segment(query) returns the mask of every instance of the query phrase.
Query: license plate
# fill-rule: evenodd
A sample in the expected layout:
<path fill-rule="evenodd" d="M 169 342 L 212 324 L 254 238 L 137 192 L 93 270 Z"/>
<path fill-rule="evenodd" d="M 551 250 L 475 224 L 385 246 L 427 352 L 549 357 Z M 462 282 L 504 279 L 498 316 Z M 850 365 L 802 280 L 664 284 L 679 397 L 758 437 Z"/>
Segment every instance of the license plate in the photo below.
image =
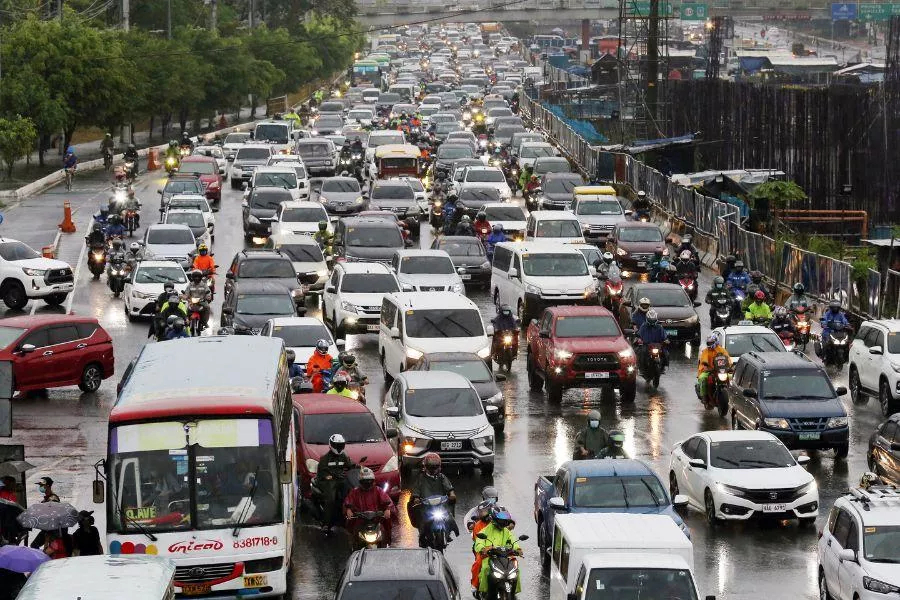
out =
<path fill-rule="evenodd" d="M 674 337 L 678 335 L 678 331 L 675 329 L 665 329 L 667 336 Z"/>
<path fill-rule="evenodd" d="M 243 577 L 244 587 L 247 588 L 257 588 L 267 586 L 267 575 L 261 574 L 256 575 L 246 575 Z"/>
<path fill-rule="evenodd" d="M 461 277 L 460 278 L 465 281 L 473 279 L 471 274 L 463 274 L 459 276 Z"/>
<path fill-rule="evenodd" d="M 642 268 L 646 267 L 647 263 L 644 261 L 639 261 L 635 264 L 638 268 Z"/>
<path fill-rule="evenodd" d="M 786 511 L 786 504 L 765 504 L 761 506 L 764 513 L 780 513 Z"/>
<path fill-rule="evenodd" d="M 462 441 L 448 441 L 446 442 L 441 442 L 441 450 L 460 450 L 462 447 Z"/>
<path fill-rule="evenodd" d="M 371 324 L 366 326 L 366 330 L 370 332 L 375 332 L 379 331 L 379 325 L 375 324 Z"/>
<path fill-rule="evenodd" d="M 819 440 L 821 435 L 820 432 L 802 432 L 798 434 L 798 439 L 802 441 Z"/>
<path fill-rule="evenodd" d="M 611 376 L 608 372 L 588 372 L 584 374 L 586 379 L 607 379 Z"/>
<path fill-rule="evenodd" d="M 183 584 L 181 587 L 181 594 L 186 595 L 198 595 L 207 594 L 211 592 L 211 586 L 207 584 Z"/>

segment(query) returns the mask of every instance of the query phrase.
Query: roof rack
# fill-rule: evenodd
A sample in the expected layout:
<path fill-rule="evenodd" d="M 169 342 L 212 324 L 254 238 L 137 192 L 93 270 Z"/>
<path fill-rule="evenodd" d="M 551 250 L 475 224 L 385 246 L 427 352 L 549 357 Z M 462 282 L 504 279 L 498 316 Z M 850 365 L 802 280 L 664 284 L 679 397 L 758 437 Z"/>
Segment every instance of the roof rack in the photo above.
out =
<path fill-rule="evenodd" d="M 850 489 L 850 494 L 854 499 L 862 504 L 864 510 L 869 511 L 873 504 L 881 506 L 896 507 L 900 507 L 900 489 L 892 485 L 873 485 L 867 489 L 855 488 Z"/>

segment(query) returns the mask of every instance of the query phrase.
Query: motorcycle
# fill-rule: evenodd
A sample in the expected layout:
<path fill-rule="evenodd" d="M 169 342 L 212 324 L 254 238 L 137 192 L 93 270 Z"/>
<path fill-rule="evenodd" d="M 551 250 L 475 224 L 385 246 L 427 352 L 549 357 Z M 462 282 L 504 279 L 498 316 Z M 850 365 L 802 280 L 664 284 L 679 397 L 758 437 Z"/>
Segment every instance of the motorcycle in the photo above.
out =
<path fill-rule="evenodd" d="M 333 374 L 331 369 L 321 369 L 312 374 L 311 382 L 316 393 L 326 393 L 332 386 L 332 382 Z"/>
<path fill-rule="evenodd" d="M 664 372 L 664 357 L 663 344 L 657 343 L 652 343 L 647 345 L 642 358 L 640 368 L 641 375 L 649 385 L 658 388 L 660 377 Z"/>
<path fill-rule="evenodd" d="M 795 332 L 785 328 L 777 332 L 778 337 L 782 342 L 785 348 L 788 352 L 792 352 L 796 348 Z"/>
<path fill-rule="evenodd" d="M 178 171 L 180 164 L 179 159 L 174 156 L 168 156 L 165 160 L 165 169 L 168 175 L 170 176 L 174 174 Z"/>
<path fill-rule="evenodd" d="M 113 153 L 111 149 L 105 148 L 103 151 L 103 158 L 104 170 L 109 171 L 112 166 L 113 162 Z"/>
<path fill-rule="evenodd" d="M 125 209 L 123 217 L 123 223 L 125 227 L 128 232 L 129 237 L 133 237 L 133 233 L 138 227 L 138 211 L 135 209 Z"/>
<path fill-rule="evenodd" d="M 732 293 L 734 297 L 733 304 L 734 302 L 733 314 L 742 314 L 742 309 L 746 296 L 746 290 L 741 287 L 737 287 L 732 289 Z"/>
<path fill-rule="evenodd" d="M 850 337 L 848 329 L 840 324 L 835 324 L 831 330 L 827 340 L 816 342 L 816 354 L 820 356 L 825 366 L 835 366 L 840 370 L 849 358 L 849 349 Z"/>
<path fill-rule="evenodd" d="M 519 551 L 510 546 L 504 547 L 491 547 L 485 551 L 486 558 L 489 562 L 488 575 L 488 592 L 478 594 L 479 600 L 515 600 L 519 573 L 518 561 Z M 518 541 L 526 541 L 530 536 L 524 535 L 518 537 Z M 480 533 L 475 536 L 481 539 L 488 539 L 484 533 Z"/>
<path fill-rule="evenodd" d="M 542 193 L 542 188 L 539 186 L 533 188 L 529 191 L 527 184 L 522 192 L 523 198 L 529 211 L 537 210 L 539 208 L 540 200 Z"/>
<path fill-rule="evenodd" d="M 206 298 L 202 298 L 198 296 L 191 296 L 188 300 L 189 332 L 192 337 L 199 336 L 205 328 L 206 324 L 203 322 L 202 317 L 204 307 L 207 303 Z"/>
<path fill-rule="evenodd" d="M 617 278 L 606 278 L 603 284 L 603 296 L 602 303 L 604 307 L 611 311 L 616 316 L 619 312 L 622 299 L 623 287 L 623 283 L 621 279 Z"/>
<path fill-rule="evenodd" d="M 335 506 L 333 513 L 333 522 L 324 524 L 325 504 L 325 494 L 314 477 L 310 483 L 310 497 L 302 500 L 305 507 L 309 509 L 320 524 L 331 526 L 338 524 L 343 514 L 343 502 L 350 490 L 358 486 L 359 482 L 359 474 L 361 466 L 365 464 L 368 456 L 364 456 L 355 464 L 344 470 L 345 475 L 343 480 L 339 482 L 341 484 L 336 491 L 334 500 Z"/>
<path fill-rule="evenodd" d="M 722 297 L 714 299 L 711 314 L 711 328 L 723 327 L 731 324 L 732 317 L 733 305 L 729 299 Z"/>
<path fill-rule="evenodd" d="M 696 279 L 696 274 L 690 274 L 684 273 L 678 276 L 678 282 L 682 288 L 688 295 L 692 301 L 695 301 L 698 293 Z"/>
<path fill-rule="evenodd" d="M 192 151 L 191 147 L 187 144 L 182 144 L 179 148 L 179 153 L 182 158 L 186 157 L 190 155 Z"/>
<path fill-rule="evenodd" d="M 448 506 L 449 499 L 446 495 L 432 496 L 420 499 L 417 505 L 422 512 L 421 521 L 418 529 L 425 528 L 424 538 L 426 546 L 442 552 L 447 546 L 451 540 L 448 522 L 451 518 Z"/>
<path fill-rule="evenodd" d="M 796 307 L 792 313 L 794 328 L 795 332 L 794 337 L 796 345 L 804 352 L 810 339 L 810 326 L 809 317 L 807 313 L 807 307 L 802 305 Z"/>
<path fill-rule="evenodd" d="M 383 513 L 379 511 L 366 511 L 353 513 L 353 519 L 360 521 L 356 528 L 355 536 L 353 536 L 353 550 L 364 549 L 374 549 L 386 546 L 387 540 L 383 541 L 384 533 L 382 523 Z"/>
<path fill-rule="evenodd" d="M 640 209 L 635 211 L 633 217 L 635 221 L 642 222 L 650 222 L 650 210 Z"/>
<path fill-rule="evenodd" d="M 519 338 L 518 331 L 514 330 L 502 330 L 495 332 L 492 342 L 492 353 L 491 358 L 500 368 L 510 372 L 512 363 L 517 358 Z"/>
<path fill-rule="evenodd" d="M 699 382 L 695 386 L 695 392 L 707 410 L 717 407 L 719 416 L 724 418 L 727 413 L 728 405 L 728 399 L 727 390 L 732 374 L 729 364 L 729 359 L 725 356 L 720 354 L 715 357 L 713 363 L 713 368 L 708 377 L 707 382 L 707 390 L 706 397 L 700 398 Z"/>
<path fill-rule="evenodd" d="M 137 169 L 135 161 L 130 159 L 125 161 L 124 166 L 125 176 L 129 183 L 134 182 L 137 174 Z"/>
<path fill-rule="evenodd" d="M 126 278 L 127 265 L 122 256 L 115 256 L 110 263 L 108 273 L 108 287 L 113 293 L 115 298 L 118 298 L 123 290 Z"/>
<path fill-rule="evenodd" d="M 88 267 L 95 280 L 99 278 L 103 273 L 105 269 L 107 256 L 107 251 L 105 245 L 103 246 L 94 246 L 89 249 L 88 260 Z"/>

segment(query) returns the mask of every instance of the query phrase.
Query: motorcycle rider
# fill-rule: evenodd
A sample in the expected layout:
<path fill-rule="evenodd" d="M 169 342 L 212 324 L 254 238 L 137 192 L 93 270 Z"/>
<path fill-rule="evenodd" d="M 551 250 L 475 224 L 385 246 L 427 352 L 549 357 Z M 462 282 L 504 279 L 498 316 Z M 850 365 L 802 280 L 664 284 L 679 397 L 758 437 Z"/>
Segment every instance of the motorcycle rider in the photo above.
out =
<path fill-rule="evenodd" d="M 712 285 L 705 298 L 705 302 L 710 305 L 709 311 L 710 319 L 712 319 L 715 311 L 715 305 L 717 299 L 724 298 L 729 301 L 733 301 L 733 296 L 729 289 L 725 287 L 725 282 L 724 278 L 720 276 L 716 276 L 713 280 Z"/>
<path fill-rule="evenodd" d="M 164 158 L 166 161 L 170 158 L 175 159 L 177 165 L 180 158 L 180 153 L 177 140 L 172 139 L 174 140 L 170 140 L 165 152 Z"/>
<path fill-rule="evenodd" d="M 747 295 L 745 298 L 745 304 L 749 304 L 749 298 L 754 297 L 757 290 L 763 291 L 767 301 L 770 297 L 768 289 L 764 284 L 762 273 L 757 270 L 749 272 L 749 276 L 751 281 L 747 288 Z"/>
<path fill-rule="evenodd" d="M 726 280 L 729 288 L 733 290 L 739 288 L 746 291 L 751 282 L 751 279 L 745 270 L 743 261 L 737 260 L 734 265 L 730 270 Z"/>
<path fill-rule="evenodd" d="M 319 245 L 323 252 L 327 253 L 331 251 L 333 240 L 333 235 L 328 230 L 328 222 L 324 220 L 320 220 L 317 225 L 318 229 L 313 237 L 314 239 Z"/>
<path fill-rule="evenodd" d="M 617 263 L 616 264 L 612 252 L 606 251 L 601 256 L 601 261 L 597 269 L 597 274 L 600 279 L 608 279 L 612 277 L 612 271 L 615 271 L 616 276 L 620 276 L 620 272 Z"/>
<path fill-rule="evenodd" d="M 488 248 L 488 253 L 492 256 L 493 249 L 497 243 L 508 241 L 501 224 L 494 224 L 491 229 L 491 232 L 486 241 Z"/>
<path fill-rule="evenodd" d="M 190 336 L 189 332 L 185 329 L 185 323 L 184 319 L 177 317 L 173 317 L 171 326 L 167 327 L 164 338 L 166 340 L 189 338 Z"/>
<path fill-rule="evenodd" d="M 129 143 L 126 150 L 123 155 L 124 162 L 132 162 L 134 165 L 131 172 L 131 179 L 135 178 L 139 172 L 139 159 L 135 144 L 133 143 Z"/>
<path fill-rule="evenodd" d="M 841 303 L 837 300 L 831 300 L 827 309 L 821 318 L 820 323 L 822 328 L 821 341 L 821 346 L 824 348 L 829 340 L 831 332 L 837 325 L 841 325 L 845 329 L 849 327 L 849 322 L 841 308 Z"/>
<path fill-rule="evenodd" d="M 103 156 L 109 155 L 111 158 L 114 153 L 115 143 L 111 133 L 106 133 L 101 143 L 100 149 Z"/>
<path fill-rule="evenodd" d="M 320 378 L 320 371 L 327 370 L 331 370 L 333 359 L 329 352 L 329 343 L 324 339 L 319 339 L 316 343 L 315 350 L 310 357 L 307 363 L 306 372 L 307 379 L 313 382 Z M 315 390 L 320 393 L 324 393 L 324 389 Z M 321 386 L 316 387 L 321 388 Z"/>
<path fill-rule="evenodd" d="M 697 265 L 691 252 L 687 249 L 681 250 L 673 264 L 676 270 L 677 277 L 696 277 Z"/>
<path fill-rule="evenodd" d="M 209 248 L 205 243 L 201 243 L 198 247 L 198 253 L 194 258 L 192 266 L 193 270 L 198 270 L 205 276 L 209 276 L 211 283 L 215 274 L 215 265 L 213 257 L 209 253 Z"/>
<path fill-rule="evenodd" d="M 696 247 L 692 244 L 693 238 L 690 233 L 687 233 L 681 237 L 680 245 L 674 252 L 680 256 L 686 251 L 689 251 L 690 260 L 695 263 L 696 268 L 699 269 L 700 266 L 699 253 Z"/>
<path fill-rule="evenodd" d="M 527 194 L 530 198 L 541 185 L 537 175 L 535 174 L 531 174 L 528 179 L 524 189 L 523 196 Z"/>
<path fill-rule="evenodd" d="M 339 352 L 337 363 L 337 369 L 342 370 L 346 373 L 349 380 L 357 383 L 361 386 L 367 385 L 368 381 L 367 376 L 362 373 L 355 356 L 352 352 L 347 351 Z"/>
<path fill-rule="evenodd" d="M 491 590 L 489 588 L 490 581 L 489 576 L 490 560 L 485 560 L 488 555 L 487 551 L 493 548 L 510 547 L 521 557 L 522 552 L 517 539 L 512 533 L 510 529 L 513 519 L 510 513 L 502 507 L 497 507 L 493 512 L 490 523 L 479 532 L 485 537 L 476 537 L 473 546 L 473 551 L 478 555 L 476 562 L 481 557 L 477 590 L 482 598 L 489 598 Z M 516 593 L 521 593 L 521 577 L 516 577 Z"/>
<path fill-rule="evenodd" d="M 773 317 L 769 326 L 780 338 L 782 332 L 789 332 L 792 339 L 795 332 L 795 328 L 793 323 L 786 308 L 782 306 L 776 306 L 773 311 Z"/>
<path fill-rule="evenodd" d="M 341 149 L 340 156 L 341 161 L 345 160 L 345 159 L 349 161 L 352 157 L 352 151 L 351 144 L 349 139 L 345 139 Z"/>
<path fill-rule="evenodd" d="M 645 323 L 648 313 L 651 307 L 650 299 L 643 297 L 639 299 L 637 308 L 633 311 L 630 316 L 633 327 L 635 331 L 639 330 L 641 326 Z"/>
<path fill-rule="evenodd" d="M 182 131 L 182 138 L 180 144 L 181 147 L 188 147 L 192 153 L 194 145 L 187 131 Z"/>
<path fill-rule="evenodd" d="M 468 215 L 464 214 L 461 218 L 455 229 L 454 235 L 461 236 L 475 236 L 476 234 L 475 228 L 473 227 L 471 219 Z"/>
<path fill-rule="evenodd" d="M 484 239 L 491 235 L 492 229 L 484 211 L 479 211 L 476 215 L 473 226 L 478 236 Z"/>
<path fill-rule="evenodd" d="M 133 187 L 129 186 L 127 191 L 127 195 L 121 210 L 126 211 L 134 211 L 135 215 L 134 228 L 137 229 L 140 227 L 140 215 L 141 203 L 136 197 Z"/>
<path fill-rule="evenodd" d="M 641 341 L 639 357 L 640 361 L 646 361 L 648 350 L 650 344 L 662 344 L 662 365 L 663 371 L 667 366 L 669 361 L 667 345 L 668 340 L 666 330 L 659 324 L 656 310 L 647 310 L 645 322 L 639 328 L 637 333 L 638 337 Z"/>
<path fill-rule="evenodd" d="M 316 474 L 316 487 L 321 491 L 322 513 L 322 529 L 326 534 L 330 533 L 339 513 L 337 509 L 341 505 L 348 491 L 346 487 L 346 472 L 358 466 L 343 452 L 346 445 L 344 437 L 340 434 L 333 434 L 329 439 L 329 450 L 320 457 Z"/>
<path fill-rule="evenodd" d="M 183 319 L 187 319 L 187 306 L 180 298 L 177 292 L 173 289 L 169 294 L 167 299 L 162 305 L 158 313 L 156 333 L 159 340 L 165 333 L 165 328 L 168 323 L 169 317 L 174 316 Z"/>
<path fill-rule="evenodd" d="M 609 443 L 600 451 L 598 458 L 622 459 L 626 459 L 630 458 L 624 449 L 625 435 L 619 430 L 612 430 L 609 434 Z"/>
<path fill-rule="evenodd" d="M 198 269 L 193 269 L 187 274 L 189 283 L 184 292 L 184 296 L 189 299 L 194 298 L 199 298 L 200 316 L 200 332 L 205 328 L 209 318 L 210 311 L 209 304 L 213 298 L 209 288 L 203 281 L 203 273 Z"/>
<path fill-rule="evenodd" d="M 129 249 L 125 254 L 125 259 L 132 269 L 136 266 L 136 264 L 144 259 L 144 250 L 142 246 L 139 242 L 135 241 L 129 245 Z"/>
<path fill-rule="evenodd" d="M 447 525 L 458 535 L 460 535 L 453 516 L 455 511 L 456 495 L 452 483 L 441 471 L 441 458 L 436 452 L 429 452 L 423 457 L 422 469 L 411 490 L 409 505 L 411 512 L 410 516 L 413 523 L 419 530 L 419 546 L 425 548 L 426 525 L 420 500 L 433 496 L 447 496 L 450 518 Z"/>
<path fill-rule="evenodd" d="M 792 294 L 789 298 L 785 306 L 793 313 L 801 306 L 805 308 L 809 308 L 809 303 L 805 293 L 805 287 L 801 282 L 796 282 L 792 287 Z"/>
<path fill-rule="evenodd" d="M 303 377 L 304 373 L 303 369 L 300 365 L 296 364 L 296 354 L 294 350 L 288 349 L 286 352 L 286 360 L 288 368 L 288 376 L 292 379 L 296 377 Z"/>
<path fill-rule="evenodd" d="M 770 307 L 765 301 L 765 293 L 761 290 L 757 290 L 754 295 L 753 300 L 747 307 L 745 314 L 745 319 L 752 321 L 762 321 L 769 322 L 772 318 L 772 313 Z"/>
<path fill-rule="evenodd" d="M 353 142 L 351 146 L 351 152 L 355 154 L 362 154 L 364 149 L 360 137 L 355 137 Z"/>
<path fill-rule="evenodd" d="M 63 160 L 63 165 L 64 169 L 73 171 L 77 170 L 78 159 L 73 146 L 69 146 L 66 150 Z"/>
<path fill-rule="evenodd" d="M 332 388 L 327 391 L 326 394 L 333 395 L 341 395 L 341 396 L 353 399 L 353 395 L 351 390 L 347 386 L 349 382 L 348 378 L 343 374 L 337 374 L 332 381 Z"/>
<path fill-rule="evenodd" d="M 651 258 L 647 268 L 650 281 L 655 282 L 659 282 L 663 272 L 667 270 L 669 262 L 664 255 L 663 250 L 657 249 Z"/>
<path fill-rule="evenodd" d="M 632 208 L 635 220 L 639 220 L 643 214 L 649 215 L 651 207 L 651 203 L 644 190 L 638 191 L 635 199 L 632 203 Z"/>
<path fill-rule="evenodd" d="M 715 358 L 720 355 L 727 356 L 730 368 L 732 364 L 732 360 L 730 355 L 724 347 L 719 344 L 718 336 L 710 334 L 706 341 L 706 347 L 701 352 L 698 358 L 697 380 L 700 398 L 705 400 L 707 393 L 708 379 L 714 368 Z"/>
<path fill-rule="evenodd" d="M 121 218 L 116 215 L 111 215 L 108 219 L 108 225 L 106 229 L 106 237 L 107 241 L 114 240 L 114 238 L 122 238 L 127 233 L 122 223 Z"/>
<path fill-rule="evenodd" d="M 465 515 L 464 520 L 467 529 L 472 532 L 473 541 L 477 535 L 490 521 L 492 515 L 493 509 L 497 504 L 499 500 L 499 494 L 496 488 L 492 486 L 487 486 L 481 491 L 482 501 L 474 507 Z"/>
<path fill-rule="evenodd" d="M 601 416 L 600 412 L 595 409 L 588 413 L 587 425 L 576 435 L 573 456 L 573 460 L 579 460 L 597 458 L 602 449 L 607 446 L 609 440 L 609 436 L 606 430 L 600 426 Z"/>
<path fill-rule="evenodd" d="M 98 248 L 104 248 L 106 245 L 106 238 L 101 223 L 95 222 L 92 226 L 91 230 L 85 238 L 85 242 L 89 249 Z"/>
<path fill-rule="evenodd" d="M 120 262 L 126 261 L 125 260 L 124 242 L 119 238 L 114 238 L 111 242 L 107 263 Z"/>
<path fill-rule="evenodd" d="M 518 326 L 517 320 L 513 314 L 511 307 L 507 304 L 503 304 L 499 309 L 497 315 L 492 320 L 495 332 L 510 331 L 516 331 Z"/>
<path fill-rule="evenodd" d="M 386 492 L 375 484 L 375 474 L 369 467 L 361 467 L 359 475 L 359 485 L 351 490 L 347 495 L 343 503 L 347 527 L 352 536 L 356 534 L 357 521 L 354 517 L 354 513 L 369 512 L 382 512 L 381 524 L 383 532 L 382 540 L 378 547 L 386 547 L 390 545 L 394 504 Z"/>

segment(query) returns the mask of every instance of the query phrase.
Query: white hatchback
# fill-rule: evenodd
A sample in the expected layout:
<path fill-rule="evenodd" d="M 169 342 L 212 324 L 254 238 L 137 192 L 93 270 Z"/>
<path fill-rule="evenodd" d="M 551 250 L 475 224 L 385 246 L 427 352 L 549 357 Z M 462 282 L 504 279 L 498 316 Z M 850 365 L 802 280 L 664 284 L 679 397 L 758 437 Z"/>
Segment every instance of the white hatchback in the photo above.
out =
<path fill-rule="evenodd" d="M 324 338 L 328 343 L 331 356 L 336 357 L 339 351 L 344 345 L 343 341 L 335 342 L 331 333 L 322 321 L 313 317 L 278 317 L 267 321 L 265 325 L 261 328 L 260 335 L 264 337 L 276 337 L 282 339 L 286 350 L 293 350 L 295 354 L 295 363 L 304 367 L 315 350 L 317 341 Z"/>
<path fill-rule="evenodd" d="M 166 283 L 173 283 L 177 291 L 183 290 L 187 285 L 187 280 L 184 269 L 177 262 L 171 261 L 144 260 L 137 264 L 130 277 L 126 280 L 123 293 L 126 315 L 131 322 L 139 317 L 152 317 L 155 313 L 157 299 L 163 291 Z"/>

